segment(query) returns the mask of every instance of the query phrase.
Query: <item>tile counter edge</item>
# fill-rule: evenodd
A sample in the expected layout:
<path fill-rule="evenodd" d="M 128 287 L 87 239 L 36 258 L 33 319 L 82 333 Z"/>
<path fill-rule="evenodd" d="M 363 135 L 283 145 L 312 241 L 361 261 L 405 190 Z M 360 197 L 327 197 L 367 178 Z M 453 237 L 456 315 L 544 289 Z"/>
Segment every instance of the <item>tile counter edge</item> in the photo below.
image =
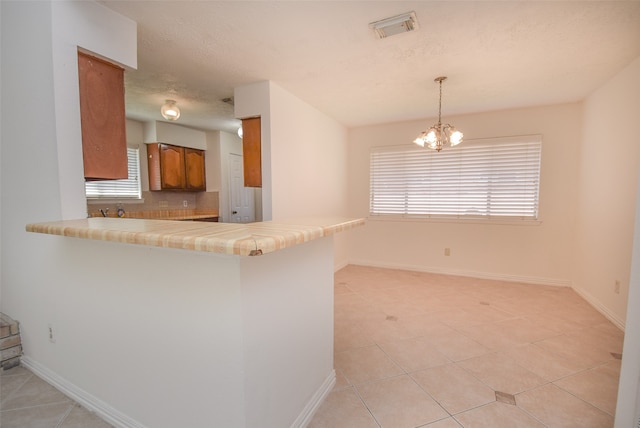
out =
<path fill-rule="evenodd" d="M 183 222 L 165 220 L 114 218 L 97 218 L 91 218 L 26 224 L 26 231 L 30 232 L 85 239 L 109 241 L 130 244 L 175 248 L 195 251 L 244 256 L 264 254 L 290 247 L 357 227 L 365 224 L 365 220 L 361 218 L 331 217 L 304 218 L 244 224 L 229 223 Z"/>

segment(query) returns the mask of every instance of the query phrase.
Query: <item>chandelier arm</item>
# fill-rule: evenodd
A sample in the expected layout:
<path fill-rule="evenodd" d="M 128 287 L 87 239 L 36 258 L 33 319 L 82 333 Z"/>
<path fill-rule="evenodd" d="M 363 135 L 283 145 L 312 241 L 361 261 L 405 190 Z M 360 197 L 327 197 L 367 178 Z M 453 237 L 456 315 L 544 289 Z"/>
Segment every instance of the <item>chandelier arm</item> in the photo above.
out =
<path fill-rule="evenodd" d="M 438 123 L 439 127 L 441 124 L 441 113 L 442 95 L 442 83 L 443 79 L 438 79 L 439 83 L 439 106 Z"/>

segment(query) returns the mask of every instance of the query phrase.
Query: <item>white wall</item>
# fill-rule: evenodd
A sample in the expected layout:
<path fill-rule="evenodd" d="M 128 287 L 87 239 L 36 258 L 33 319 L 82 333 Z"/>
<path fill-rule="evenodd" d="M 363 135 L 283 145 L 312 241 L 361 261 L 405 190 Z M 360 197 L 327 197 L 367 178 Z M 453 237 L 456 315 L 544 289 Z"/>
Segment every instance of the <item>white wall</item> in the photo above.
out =
<path fill-rule="evenodd" d="M 259 116 L 261 117 L 261 149 L 262 187 L 260 192 L 262 196 L 261 206 L 262 210 L 261 218 L 265 221 L 272 220 L 272 189 L 271 158 L 271 143 L 272 139 L 271 130 L 271 113 L 270 98 L 271 82 L 265 81 L 255 83 L 234 88 L 234 113 L 236 117 L 241 119 Z"/>
<path fill-rule="evenodd" d="M 571 259 L 578 165 L 577 154 L 580 148 L 581 104 L 569 104 L 448 117 L 444 119 L 463 131 L 468 145 L 475 138 L 539 134 L 543 135 L 539 224 L 510 224 L 457 221 L 395 221 L 369 220 L 367 226 L 353 231 L 350 251 L 352 263 L 402 268 L 561 285 L 571 285 Z M 429 119 L 351 129 L 349 137 L 349 187 L 350 215 L 358 217 L 367 217 L 369 205 L 369 148 L 377 146 L 410 145 L 417 134 L 437 120 Z M 444 256 L 444 248 L 451 248 L 451 256 Z"/>
<path fill-rule="evenodd" d="M 137 67 L 136 23 L 94 2 L 53 1 L 51 5 L 51 33 L 48 38 L 52 45 L 54 102 L 55 106 L 54 115 L 56 123 L 55 131 L 57 152 L 59 188 L 61 204 L 62 218 L 69 219 L 84 217 L 87 213 L 84 189 L 84 171 L 82 162 L 77 53 L 79 47 L 126 67 Z"/>
<path fill-rule="evenodd" d="M 583 140 L 579 156 L 580 166 L 579 194 L 576 227 L 575 254 L 573 276 L 575 288 L 587 298 L 598 305 L 620 324 L 624 324 L 628 294 L 636 196 L 636 183 L 640 162 L 640 73 L 640 57 L 587 98 L 584 104 L 584 127 L 582 132 Z M 616 279 L 621 283 L 620 295 L 613 292 Z"/>
<path fill-rule="evenodd" d="M 176 124 L 157 121 L 145 122 L 145 143 L 159 142 L 169 144 L 203 150 L 207 150 L 207 141 L 205 132 Z"/>
<path fill-rule="evenodd" d="M 640 312 L 636 307 L 640 299 L 640 180 L 638 180 L 636 199 L 635 229 L 633 235 L 633 250 L 628 299 L 628 308 L 626 320 L 625 339 L 624 344 L 617 403 L 615 415 L 615 428 L 624 428 L 636 426 L 640 416 Z"/>
<path fill-rule="evenodd" d="M 299 217 L 320 216 L 348 216 L 347 185 L 347 128 L 272 82 L 260 82 L 235 89 L 235 113 L 238 118 L 260 115 L 262 126 L 263 212 L 265 220 L 276 220 Z M 335 236 L 335 267 L 344 266 L 348 260 L 347 242 L 350 232 Z"/>

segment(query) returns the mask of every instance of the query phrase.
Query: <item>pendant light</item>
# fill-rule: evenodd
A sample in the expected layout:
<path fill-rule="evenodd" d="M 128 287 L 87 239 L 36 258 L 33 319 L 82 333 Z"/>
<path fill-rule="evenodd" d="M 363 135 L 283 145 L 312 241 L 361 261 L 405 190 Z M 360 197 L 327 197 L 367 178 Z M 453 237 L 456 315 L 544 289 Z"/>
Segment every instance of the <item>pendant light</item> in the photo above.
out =
<path fill-rule="evenodd" d="M 434 125 L 427 131 L 423 131 L 420 136 L 415 139 L 414 143 L 422 147 L 427 147 L 435 150 L 439 152 L 443 149 L 444 145 L 448 144 L 453 147 L 461 143 L 463 138 L 463 133 L 457 130 L 451 124 L 442 124 L 441 119 L 442 89 L 442 82 L 447 79 L 447 77 L 441 76 L 433 80 L 439 84 L 439 102 L 438 123 Z"/>
<path fill-rule="evenodd" d="M 180 116 L 180 110 L 176 104 L 176 101 L 172 100 L 166 100 L 162 106 L 160 111 L 163 117 L 168 120 L 172 121 L 176 121 Z"/>

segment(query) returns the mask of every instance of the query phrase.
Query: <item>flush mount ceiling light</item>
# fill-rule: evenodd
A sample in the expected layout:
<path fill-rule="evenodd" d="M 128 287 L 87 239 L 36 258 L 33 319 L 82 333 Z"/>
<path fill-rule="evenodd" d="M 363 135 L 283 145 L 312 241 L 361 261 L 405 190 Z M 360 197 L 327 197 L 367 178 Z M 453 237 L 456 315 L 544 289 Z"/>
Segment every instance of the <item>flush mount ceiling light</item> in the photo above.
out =
<path fill-rule="evenodd" d="M 416 30 L 419 28 L 415 12 L 411 12 L 396 16 L 370 23 L 369 27 L 373 29 L 377 37 L 381 39 L 398 34 Z"/>
<path fill-rule="evenodd" d="M 162 106 L 160 111 L 162 115 L 165 119 L 173 121 L 177 120 L 180 116 L 180 109 L 176 106 L 176 101 L 172 100 L 166 100 Z"/>
<path fill-rule="evenodd" d="M 437 151 L 441 151 L 445 144 L 449 143 L 452 147 L 461 143 L 463 138 L 463 133 L 457 130 L 451 124 L 441 124 L 441 117 L 442 91 L 442 82 L 448 78 L 446 77 L 437 77 L 434 81 L 440 84 L 438 123 L 434 125 L 427 131 L 423 131 L 419 137 L 414 140 L 414 143 L 422 147 L 426 146 Z"/>

